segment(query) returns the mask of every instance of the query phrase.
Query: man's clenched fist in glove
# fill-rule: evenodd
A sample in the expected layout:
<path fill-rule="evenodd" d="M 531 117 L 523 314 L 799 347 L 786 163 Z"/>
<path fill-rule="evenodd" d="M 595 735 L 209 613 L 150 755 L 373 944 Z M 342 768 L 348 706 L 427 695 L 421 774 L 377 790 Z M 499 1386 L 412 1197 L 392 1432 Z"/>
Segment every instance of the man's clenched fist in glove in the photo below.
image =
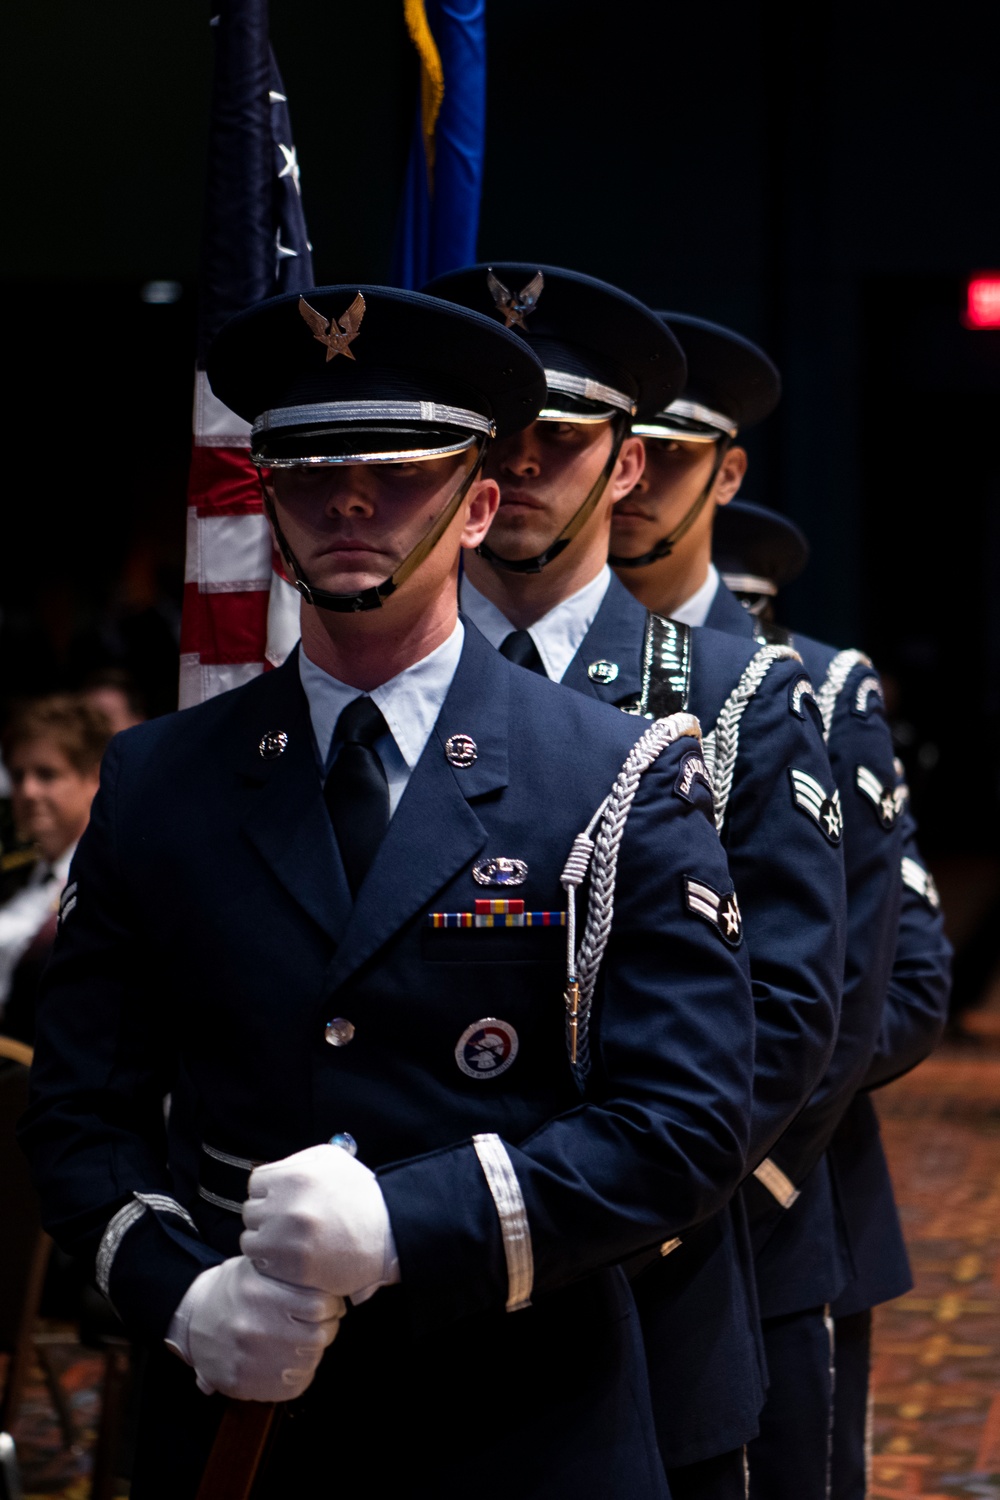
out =
<path fill-rule="evenodd" d="M 196 1371 L 198 1387 L 207 1395 L 217 1391 L 240 1400 L 277 1402 L 295 1399 L 310 1385 L 323 1353 L 336 1336 L 346 1306 L 340 1297 L 261 1276 L 244 1256 L 237 1256 L 201 1273 L 190 1286 L 172 1319 L 166 1340 Z"/>
<path fill-rule="evenodd" d="M 399 1281 L 399 1267 L 387 1208 L 375 1174 L 341 1148 L 321 1144 L 254 1170 L 249 1181 L 249 1196 L 243 1207 L 244 1230 L 240 1243 L 244 1254 L 264 1276 L 346 1297 L 359 1304 L 382 1286 Z"/>

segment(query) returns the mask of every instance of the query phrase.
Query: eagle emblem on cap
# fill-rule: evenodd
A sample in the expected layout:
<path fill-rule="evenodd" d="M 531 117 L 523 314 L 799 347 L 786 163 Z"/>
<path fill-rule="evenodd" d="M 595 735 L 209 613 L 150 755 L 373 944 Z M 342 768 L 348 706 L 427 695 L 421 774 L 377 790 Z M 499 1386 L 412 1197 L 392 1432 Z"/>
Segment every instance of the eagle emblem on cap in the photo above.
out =
<path fill-rule="evenodd" d="M 490 267 L 487 273 L 487 284 L 497 310 L 504 318 L 506 328 L 516 326 L 527 332 L 525 318 L 535 310 L 539 297 L 544 286 L 544 276 L 540 270 L 515 296 L 495 275 Z"/>
<path fill-rule="evenodd" d="M 340 318 L 332 317 L 328 321 L 301 296 L 298 304 L 299 312 L 312 331 L 314 338 L 326 347 L 326 361 L 328 362 L 340 354 L 355 360 L 349 345 L 357 338 L 366 308 L 365 299 L 359 291 L 354 300 Z"/>

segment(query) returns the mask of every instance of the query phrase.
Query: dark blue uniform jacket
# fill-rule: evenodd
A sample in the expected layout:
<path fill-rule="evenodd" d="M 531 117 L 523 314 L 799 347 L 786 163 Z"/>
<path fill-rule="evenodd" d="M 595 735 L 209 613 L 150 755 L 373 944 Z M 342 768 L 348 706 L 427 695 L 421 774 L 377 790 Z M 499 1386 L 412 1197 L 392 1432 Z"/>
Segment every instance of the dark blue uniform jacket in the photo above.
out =
<path fill-rule="evenodd" d="M 385 1485 L 419 1497 L 611 1495 L 663 1498 L 638 1331 L 618 1262 L 715 1214 L 743 1175 L 751 1100 L 753 1017 L 746 953 L 687 907 L 685 877 L 732 889 L 707 794 L 676 791 L 697 739 L 678 740 L 642 779 L 621 845 L 613 926 L 595 997 L 591 1078 L 583 1098 L 568 1065 L 564 1031 L 565 933 L 560 927 L 438 928 L 430 915 L 473 911 L 476 898 L 519 896 L 531 912 L 566 908 L 559 877 L 574 837 L 589 823 L 644 725 L 510 666 L 468 624 L 460 664 L 440 716 L 353 908 L 327 814 L 296 658 L 244 688 L 119 736 L 108 751 L 90 825 L 78 849 L 42 1000 L 32 1102 L 23 1132 L 51 1234 L 70 1251 L 95 1263 L 130 1330 L 158 1344 L 183 1293 L 200 1270 L 236 1252 L 247 1169 L 349 1130 L 383 1186 L 399 1254 L 403 1282 L 351 1311 L 287 1431 L 298 1463 L 328 1465 L 345 1497 L 369 1493 L 373 1463 Z M 164 1354 L 133 1495 L 192 1495 L 220 1402 L 197 1395 L 192 1372 Z M 506 1195 L 523 1201 L 532 1250 L 531 1306 L 508 1314 L 507 1240 L 472 1136 L 489 1135 L 507 1162 Z M 455 1051 L 468 1026 L 492 1016 L 517 1032 L 518 1054 L 502 1075 L 467 1077 Z M 475 862 L 498 855 L 525 861 L 528 876 L 516 890 L 485 891 L 471 876 Z M 165 1142 L 162 1099 L 172 1089 L 182 1102 L 183 1141 Z M 444 742 L 458 733 L 476 742 L 474 765 L 450 765 Z M 325 1045 L 324 1023 L 339 1015 L 356 1026 L 349 1046 Z M 200 1153 L 201 1188 L 184 1188 L 183 1164 Z M 262 736 L 285 732 L 285 752 L 262 759 Z"/>
<path fill-rule="evenodd" d="M 794 803 L 789 771 L 796 767 L 832 790 L 830 768 L 815 712 L 791 708 L 804 670 L 797 660 L 775 660 L 742 715 L 731 791 L 722 836 L 742 912 L 753 981 L 757 1025 L 751 1165 L 764 1156 L 822 1076 L 834 1039 L 844 956 L 845 909 L 841 850 Z M 753 1435 L 764 1398 L 751 1257 L 739 1198 L 735 1215 L 728 1209 L 632 1282 L 644 1327 L 661 1451 L 668 1466 L 684 1465 L 736 1448 Z M 591 628 L 563 679 L 564 685 L 611 702 L 628 705 L 639 693 L 647 611 L 614 578 Z M 690 707 L 708 734 L 758 648 L 756 643 L 710 630 L 694 630 L 691 639 Z M 596 661 L 613 662 L 619 671 L 611 683 L 592 680 L 587 668 Z"/>
<path fill-rule="evenodd" d="M 894 1213 L 887 1175 L 872 1200 L 872 1173 L 853 1169 L 858 1154 L 853 1148 L 838 1187 L 832 1153 L 827 1154 L 838 1128 L 864 1082 L 882 1030 L 886 994 L 897 943 L 901 897 L 902 826 L 898 816 L 885 816 L 868 789 L 878 784 L 891 796 L 897 782 L 890 731 L 884 716 L 881 691 L 870 664 L 859 660 L 846 674 L 837 694 L 826 694 L 828 751 L 842 806 L 848 906 L 848 936 L 840 1022 L 835 1051 L 819 1088 L 772 1152 L 772 1158 L 801 1191 L 791 1209 L 781 1208 L 758 1182 L 748 1183 L 744 1191 L 750 1211 L 762 1315 L 777 1316 L 835 1301 L 855 1276 L 858 1215 Z M 706 623 L 745 637 L 755 634 L 755 621 L 726 588 L 720 586 Z M 837 650 L 796 634 L 791 642 L 801 654 L 817 695 L 822 696 Z M 889 1244 L 887 1261 L 894 1262 L 897 1251 Z M 846 1220 L 846 1204 L 850 1205 L 851 1225 Z M 873 1112 L 864 1129 L 875 1125 Z"/>
<path fill-rule="evenodd" d="M 915 823 L 902 787 L 902 900 L 898 939 L 878 1040 L 862 1090 L 854 1098 L 837 1129 L 830 1150 L 830 1161 L 848 1234 L 851 1253 L 851 1278 L 832 1306 L 835 1316 L 846 1316 L 869 1309 L 908 1290 L 912 1282 L 871 1092 L 917 1066 L 937 1044 L 947 1019 L 950 990 L 951 954 L 937 892 L 921 860 Z"/>

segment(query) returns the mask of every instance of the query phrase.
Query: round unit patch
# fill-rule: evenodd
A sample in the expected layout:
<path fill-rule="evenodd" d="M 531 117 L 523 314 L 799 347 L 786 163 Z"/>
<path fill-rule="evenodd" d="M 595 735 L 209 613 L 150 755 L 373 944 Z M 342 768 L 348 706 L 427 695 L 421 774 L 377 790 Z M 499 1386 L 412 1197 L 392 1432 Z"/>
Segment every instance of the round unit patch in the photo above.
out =
<path fill-rule="evenodd" d="M 510 1024 L 500 1019 L 490 1017 L 475 1021 L 461 1034 L 455 1049 L 455 1057 L 459 1068 L 466 1076 L 479 1080 L 494 1078 L 507 1071 L 514 1061 L 518 1051 L 518 1035 Z"/>

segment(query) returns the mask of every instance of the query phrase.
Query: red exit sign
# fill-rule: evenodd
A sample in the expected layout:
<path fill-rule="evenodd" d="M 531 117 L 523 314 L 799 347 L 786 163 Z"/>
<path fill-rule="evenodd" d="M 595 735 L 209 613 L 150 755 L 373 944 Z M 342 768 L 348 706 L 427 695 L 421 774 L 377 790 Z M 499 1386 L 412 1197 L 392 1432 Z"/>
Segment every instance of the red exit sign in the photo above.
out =
<path fill-rule="evenodd" d="M 962 320 L 966 327 L 973 329 L 1000 329 L 1000 271 L 977 274 L 969 278 L 966 288 L 966 302 Z"/>

